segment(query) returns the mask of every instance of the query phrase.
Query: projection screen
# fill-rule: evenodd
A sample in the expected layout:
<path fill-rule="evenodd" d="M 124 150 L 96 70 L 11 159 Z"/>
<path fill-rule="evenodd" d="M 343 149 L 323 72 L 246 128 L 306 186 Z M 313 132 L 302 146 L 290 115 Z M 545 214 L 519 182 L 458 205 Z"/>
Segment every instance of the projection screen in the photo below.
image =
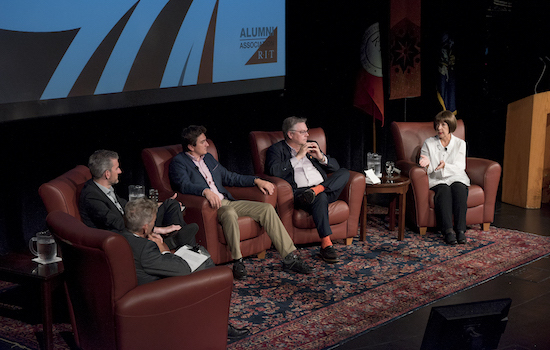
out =
<path fill-rule="evenodd" d="M 102 0 L 86 1 L 64 0 L 1 0 L 0 10 L 0 121 L 66 114 L 263 91 L 282 89 L 284 85 L 285 65 L 285 0 Z"/>

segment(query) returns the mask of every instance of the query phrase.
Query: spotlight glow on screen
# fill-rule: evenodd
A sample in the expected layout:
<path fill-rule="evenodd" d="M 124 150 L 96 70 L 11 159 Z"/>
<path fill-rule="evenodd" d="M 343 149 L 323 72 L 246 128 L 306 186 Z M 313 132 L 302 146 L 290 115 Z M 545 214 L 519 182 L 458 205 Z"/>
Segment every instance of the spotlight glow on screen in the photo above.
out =
<path fill-rule="evenodd" d="M 68 0 L 2 0 L 0 7 L 0 115 L 0 121 L 107 109 L 280 89 L 284 87 L 285 63 L 285 0 L 109 0 L 80 1 Z"/>

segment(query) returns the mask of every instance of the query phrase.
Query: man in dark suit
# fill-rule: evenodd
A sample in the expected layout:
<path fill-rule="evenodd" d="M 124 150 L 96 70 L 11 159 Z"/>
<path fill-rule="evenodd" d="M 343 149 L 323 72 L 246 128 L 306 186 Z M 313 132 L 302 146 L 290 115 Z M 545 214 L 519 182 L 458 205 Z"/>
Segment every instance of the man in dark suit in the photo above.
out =
<path fill-rule="evenodd" d="M 160 235 L 153 232 L 158 207 L 156 203 L 146 198 L 141 198 L 128 202 L 125 207 L 124 219 L 125 227 L 122 231 L 122 234 L 128 241 L 133 253 L 138 282 L 139 285 L 155 281 L 161 278 L 175 276 L 185 276 L 197 271 L 209 268 L 214 266 L 213 261 L 209 258 L 193 271 L 187 262 L 178 255 L 172 254 Z M 228 324 L 228 337 L 233 339 L 240 338 L 248 334 L 249 330 L 245 328 L 238 329 Z"/>
<path fill-rule="evenodd" d="M 105 150 L 98 150 L 90 156 L 88 166 L 92 175 L 92 179 L 86 182 L 79 197 L 79 209 L 82 220 L 87 226 L 121 233 L 124 228 L 124 221 L 123 217 L 126 200 L 118 196 L 115 192 L 113 186 L 119 182 L 119 176 L 122 172 L 119 163 L 119 157 L 116 152 Z M 198 230 L 198 225 L 194 223 L 187 225 L 183 218 L 180 203 L 176 201 L 174 196 L 163 203 L 159 208 L 158 217 L 154 229 L 155 233 L 166 235 L 165 241 L 171 249 L 188 244 L 192 246 L 196 246 L 195 235 Z"/>
<path fill-rule="evenodd" d="M 304 263 L 295 253 L 296 249 L 288 233 L 281 222 L 273 206 L 268 203 L 240 200 L 235 200 L 224 186 L 230 186 L 249 187 L 256 186 L 264 193 L 272 194 L 274 190 L 274 184 L 254 176 L 241 175 L 227 170 L 207 151 L 209 145 L 205 135 L 206 127 L 191 125 L 182 131 L 182 144 L 184 151 L 173 158 L 170 164 L 169 174 L 172 184 L 180 193 L 203 196 L 208 200 L 210 205 L 218 210 L 217 216 L 223 230 L 234 260 L 233 267 L 233 274 L 236 279 L 243 279 L 247 274 L 242 258 L 240 247 L 240 235 L 239 226 L 237 221 L 239 216 L 249 216 L 264 227 L 271 240 L 283 259 L 283 270 L 307 274 L 311 272 L 311 268 Z"/>
<path fill-rule="evenodd" d="M 337 253 L 333 246 L 330 237 L 332 233 L 329 222 L 328 209 L 329 204 L 336 201 L 349 179 L 350 174 L 348 170 L 340 167 L 336 159 L 322 153 L 316 141 L 308 141 L 308 128 L 306 124 L 306 118 L 290 117 L 283 121 L 283 132 L 285 139 L 269 147 L 266 153 L 265 174 L 279 177 L 289 182 L 293 189 L 296 207 L 304 210 L 311 214 L 321 240 L 320 256 L 327 262 L 334 263 L 338 261 Z M 329 178 L 328 173 L 333 173 Z"/>

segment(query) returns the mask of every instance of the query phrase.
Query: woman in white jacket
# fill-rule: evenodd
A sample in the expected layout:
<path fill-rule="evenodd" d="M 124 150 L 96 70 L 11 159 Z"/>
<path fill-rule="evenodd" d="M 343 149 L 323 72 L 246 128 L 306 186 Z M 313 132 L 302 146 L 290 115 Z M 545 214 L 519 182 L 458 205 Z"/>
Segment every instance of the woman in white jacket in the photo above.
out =
<path fill-rule="evenodd" d="M 471 182 L 465 171 L 466 165 L 466 142 L 451 134 L 456 130 L 457 120 L 453 113 L 449 111 L 443 111 L 434 116 L 434 128 L 437 132 L 436 136 L 428 138 L 423 144 L 419 162 L 420 166 L 425 167 L 428 175 L 430 189 L 435 192 L 434 203 L 438 227 L 444 236 L 447 244 L 466 243 L 466 219 L 468 188 Z M 453 215 L 454 217 L 454 230 L 453 227 Z"/>

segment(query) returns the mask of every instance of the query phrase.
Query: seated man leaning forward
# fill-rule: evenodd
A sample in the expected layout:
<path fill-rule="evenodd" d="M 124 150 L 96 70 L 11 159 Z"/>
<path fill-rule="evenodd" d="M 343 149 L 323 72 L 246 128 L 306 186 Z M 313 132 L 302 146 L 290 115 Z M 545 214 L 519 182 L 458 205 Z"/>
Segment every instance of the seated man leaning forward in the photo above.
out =
<path fill-rule="evenodd" d="M 172 254 L 160 235 L 153 232 L 158 207 L 156 203 L 146 198 L 141 198 L 128 202 L 125 207 L 124 220 L 125 227 L 122 231 L 122 235 L 126 238 L 132 250 L 137 274 L 138 284 L 140 285 L 154 281 L 164 277 L 179 276 L 189 275 L 192 271 L 188 263 L 178 255 Z M 249 330 L 245 328 L 238 329 L 228 324 L 228 337 L 233 339 L 240 338 L 248 334 Z M 194 272 L 209 268 L 214 266 L 213 261 L 209 258 L 193 271 Z"/>
<path fill-rule="evenodd" d="M 249 216 L 264 227 L 275 247 L 283 259 L 283 270 L 307 274 L 311 272 L 311 268 L 304 263 L 295 253 L 296 248 L 271 204 L 253 201 L 235 200 L 224 186 L 251 187 L 255 185 L 264 193 L 272 194 L 274 190 L 274 184 L 254 176 L 241 175 L 227 170 L 207 151 L 208 143 L 205 135 L 206 127 L 191 125 L 182 131 L 182 140 L 183 152 L 175 156 L 172 160 L 169 171 L 170 179 L 176 190 L 184 194 L 190 194 L 205 197 L 213 208 L 218 209 L 217 216 L 223 230 L 234 260 L 233 271 L 235 279 L 243 279 L 247 274 L 240 248 L 240 233 L 237 219 L 242 216 Z"/>
<path fill-rule="evenodd" d="M 266 153 L 265 174 L 279 177 L 289 182 L 293 189 L 295 200 L 295 207 L 306 211 L 311 214 L 321 240 L 320 256 L 328 263 L 334 263 L 338 261 L 337 253 L 333 246 L 330 237 L 332 233 L 329 221 L 328 205 L 337 200 L 339 196 L 349 179 L 350 174 L 348 170 L 340 167 L 336 159 L 322 153 L 316 141 L 308 141 L 308 128 L 306 124 L 306 118 L 290 117 L 283 121 L 282 131 L 285 139 L 269 147 Z M 333 173 L 329 178 L 326 173 Z"/>
<path fill-rule="evenodd" d="M 119 176 L 122 172 L 119 163 L 119 157 L 116 152 L 107 150 L 98 150 L 89 157 L 88 166 L 92 175 L 92 179 L 86 182 L 81 192 L 79 200 L 79 209 L 82 220 L 87 226 L 121 233 L 124 228 L 123 210 L 128 201 L 120 197 L 115 193 L 113 186 L 119 182 Z M 187 225 L 184 220 L 181 210 L 181 204 L 174 199 L 175 195 L 159 206 L 158 217 L 153 232 L 165 235 L 165 241 L 171 249 L 186 245 L 196 246 L 195 234 L 198 230 L 198 225 L 194 223 Z"/>

